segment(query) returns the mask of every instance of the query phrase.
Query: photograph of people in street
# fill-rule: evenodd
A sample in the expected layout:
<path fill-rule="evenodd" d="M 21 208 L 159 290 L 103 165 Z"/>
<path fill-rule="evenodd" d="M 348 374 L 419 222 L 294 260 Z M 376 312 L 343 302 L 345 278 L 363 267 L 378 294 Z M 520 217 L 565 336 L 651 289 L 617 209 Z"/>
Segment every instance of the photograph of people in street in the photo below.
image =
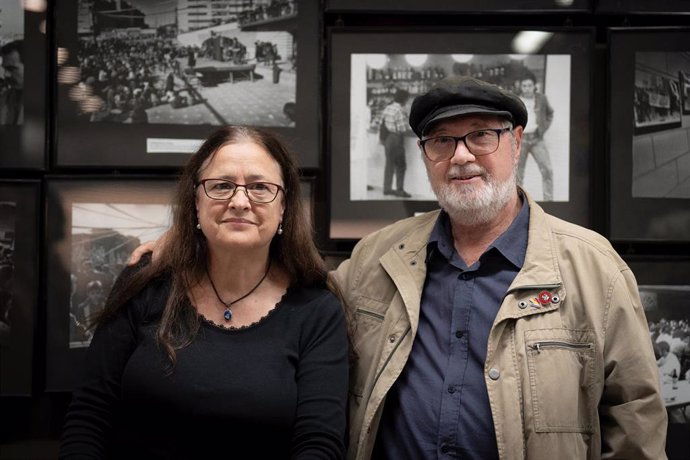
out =
<path fill-rule="evenodd" d="M 683 114 L 684 92 L 688 92 L 688 81 L 684 81 L 684 76 L 690 75 L 690 52 L 635 52 L 635 69 L 633 101 L 634 111 L 634 133 L 632 141 L 632 196 L 650 198 L 690 198 L 690 153 L 688 149 L 688 134 L 690 127 L 690 120 Z"/>
<path fill-rule="evenodd" d="M 115 280 L 125 265 L 132 250 L 145 241 L 154 240 L 161 236 L 169 227 L 171 220 L 171 206 L 163 204 L 141 204 L 73 203 L 72 208 L 71 262 L 69 310 L 70 322 L 70 348 L 86 347 L 90 343 L 92 331 L 88 326 L 91 317 L 102 310 L 107 296 Z"/>
<path fill-rule="evenodd" d="M 274 0 L 222 3 L 208 1 L 172 0 L 78 0 L 78 44 L 76 50 L 63 50 L 59 59 L 58 82 L 69 87 L 70 105 L 80 118 L 93 122 L 206 125 L 219 125 L 239 123 L 261 126 L 280 127 L 294 126 L 288 107 L 295 104 L 297 43 L 295 39 L 297 8 L 295 0 Z M 78 68 L 67 64 L 70 52 L 76 52 Z"/>
<path fill-rule="evenodd" d="M 529 120 L 523 136 L 521 157 L 518 169 L 519 183 L 539 201 L 569 201 L 570 121 L 570 55 L 517 54 L 351 54 L 350 199 L 354 201 L 363 200 L 405 200 L 434 201 L 434 195 L 428 184 L 415 136 L 407 123 L 410 106 L 416 96 L 425 92 L 435 82 L 450 75 L 467 75 L 489 81 L 517 94 L 527 106 Z"/>
<path fill-rule="evenodd" d="M 24 83 L 24 47 L 23 43 L 24 33 L 24 12 L 20 2 L 15 1 L 0 2 L 0 125 L 23 125 L 24 115 L 23 89 Z"/>

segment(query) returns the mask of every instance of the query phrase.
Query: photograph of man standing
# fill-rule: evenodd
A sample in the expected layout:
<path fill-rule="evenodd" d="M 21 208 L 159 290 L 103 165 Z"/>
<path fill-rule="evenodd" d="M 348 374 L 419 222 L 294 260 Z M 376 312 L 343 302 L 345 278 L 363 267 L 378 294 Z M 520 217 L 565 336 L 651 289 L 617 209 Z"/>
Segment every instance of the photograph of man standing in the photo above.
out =
<path fill-rule="evenodd" d="M 381 140 L 384 146 L 385 154 L 385 160 L 383 190 L 383 195 L 392 195 L 404 198 L 408 198 L 412 196 L 404 190 L 404 184 L 406 168 L 406 163 L 404 141 L 404 134 L 408 129 L 408 116 L 404 109 L 404 106 L 409 98 L 409 92 L 403 89 L 397 89 L 394 94 L 393 101 L 383 110 L 380 128 L 381 132 Z M 392 189 L 393 174 L 396 178 L 396 190 Z"/>
<path fill-rule="evenodd" d="M 545 95 L 536 91 L 536 77 L 531 73 L 525 73 L 520 80 L 520 92 L 519 96 L 527 109 L 530 125 L 524 129 L 522 148 L 523 153 L 520 157 L 518 165 L 518 183 L 524 186 L 525 168 L 528 156 L 532 156 L 536 163 L 542 176 L 543 192 L 543 201 L 553 201 L 553 171 L 548 150 L 544 142 L 544 134 L 549 128 L 553 119 L 554 112 Z"/>

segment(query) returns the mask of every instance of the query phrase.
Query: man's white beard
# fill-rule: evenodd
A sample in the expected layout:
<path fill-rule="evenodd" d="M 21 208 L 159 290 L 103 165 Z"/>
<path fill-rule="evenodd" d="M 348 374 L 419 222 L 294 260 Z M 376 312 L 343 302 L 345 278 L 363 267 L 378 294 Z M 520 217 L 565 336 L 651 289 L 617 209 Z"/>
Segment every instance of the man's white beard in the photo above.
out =
<path fill-rule="evenodd" d="M 438 186 L 432 187 L 442 208 L 450 215 L 451 219 L 464 225 L 481 225 L 489 223 L 497 217 L 517 192 L 517 176 L 515 170 L 506 181 L 499 182 L 483 168 L 475 164 L 464 166 L 452 165 L 447 174 L 447 178 L 468 175 L 481 174 L 482 185 L 466 185 L 444 182 Z"/>

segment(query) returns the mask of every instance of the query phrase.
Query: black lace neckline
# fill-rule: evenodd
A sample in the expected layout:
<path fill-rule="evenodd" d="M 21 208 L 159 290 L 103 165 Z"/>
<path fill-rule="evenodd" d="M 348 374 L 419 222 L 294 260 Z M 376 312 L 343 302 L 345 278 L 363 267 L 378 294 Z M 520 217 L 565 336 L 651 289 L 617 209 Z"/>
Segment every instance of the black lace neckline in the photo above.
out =
<path fill-rule="evenodd" d="M 236 331 L 240 331 L 253 328 L 265 322 L 276 313 L 283 304 L 286 298 L 292 289 L 292 286 L 289 286 L 275 305 L 262 317 L 252 323 L 240 326 L 227 326 L 223 324 L 219 324 L 200 313 L 196 313 L 202 322 L 214 328 L 232 332 Z"/>

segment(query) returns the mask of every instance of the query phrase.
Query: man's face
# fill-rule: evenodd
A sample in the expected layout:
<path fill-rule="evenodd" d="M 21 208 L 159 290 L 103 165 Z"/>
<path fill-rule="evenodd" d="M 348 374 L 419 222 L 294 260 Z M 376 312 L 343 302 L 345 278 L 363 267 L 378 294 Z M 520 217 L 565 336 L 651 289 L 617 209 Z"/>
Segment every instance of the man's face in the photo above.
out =
<path fill-rule="evenodd" d="M 21 88 L 23 84 L 24 66 L 17 51 L 13 51 L 2 56 L 2 65 L 4 69 L 6 77 L 11 83 L 13 86 Z"/>
<path fill-rule="evenodd" d="M 527 79 L 522 81 L 521 82 L 521 94 L 526 97 L 532 97 L 534 94 L 535 88 L 535 84 L 531 79 Z"/>
<path fill-rule="evenodd" d="M 498 149 L 490 155 L 475 156 L 469 152 L 464 142 L 459 142 L 452 158 L 439 162 L 432 162 L 422 153 L 431 186 L 441 205 L 456 222 L 466 225 L 478 225 L 485 224 L 495 219 L 503 212 L 507 212 L 507 206 L 511 200 L 517 199 L 516 168 L 519 156 L 522 127 L 515 127 L 512 132 L 505 132 L 500 135 Z M 441 121 L 424 138 L 446 135 L 460 137 L 477 130 L 507 127 L 507 122 L 498 117 L 479 115 L 468 115 L 456 117 Z"/>

